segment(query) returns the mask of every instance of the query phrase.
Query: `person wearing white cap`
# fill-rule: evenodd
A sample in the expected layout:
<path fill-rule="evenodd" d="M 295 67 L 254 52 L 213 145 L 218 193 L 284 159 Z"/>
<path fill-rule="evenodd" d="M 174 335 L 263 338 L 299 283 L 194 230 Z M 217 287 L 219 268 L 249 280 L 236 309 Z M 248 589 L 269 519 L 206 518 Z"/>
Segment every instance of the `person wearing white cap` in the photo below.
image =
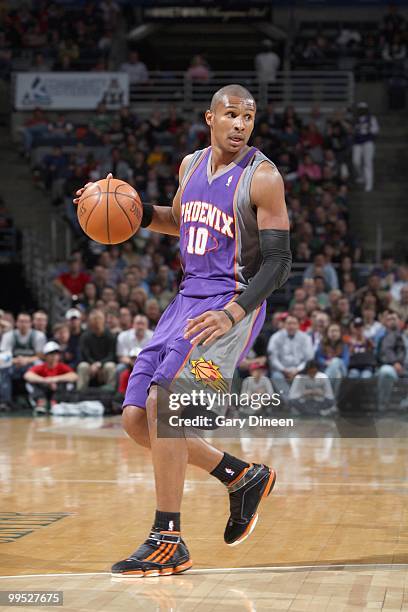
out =
<path fill-rule="evenodd" d="M 70 308 L 65 314 L 65 318 L 68 324 L 70 333 L 67 348 L 66 346 L 66 351 L 72 355 L 72 361 L 71 366 L 76 367 L 80 360 L 80 339 L 83 332 L 82 323 L 82 312 L 76 308 Z"/>
<path fill-rule="evenodd" d="M 47 409 L 47 403 L 55 403 L 54 397 L 57 390 L 62 387 L 66 387 L 69 383 L 76 383 L 78 376 L 71 367 L 61 362 L 61 348 L 55 341 L 50 341 L 45 344 L 43 351 L 44 362 L 38 365 L 34 365 L 25 373 L 24 378 L 26 382 L 26 387 L 29 394 L 29 399 L 37 414 L 46 413 Z"/>
<path fill-rule="evenodd" d="M 361 101 L 357 106 L 357 111 L 354 123 L 354 142 L 352 152 L 353 164 L 356 174 L 356 181 L 364 184 L 365 190 L 367 192 L 371 191 L 373 187 L 374 172 L 373 171 L 373 164 L 375 152 L 375 145 L 374 140 L 379 131 L 379 127 L 376 117 L 370 113 L 367 103 Z"/>

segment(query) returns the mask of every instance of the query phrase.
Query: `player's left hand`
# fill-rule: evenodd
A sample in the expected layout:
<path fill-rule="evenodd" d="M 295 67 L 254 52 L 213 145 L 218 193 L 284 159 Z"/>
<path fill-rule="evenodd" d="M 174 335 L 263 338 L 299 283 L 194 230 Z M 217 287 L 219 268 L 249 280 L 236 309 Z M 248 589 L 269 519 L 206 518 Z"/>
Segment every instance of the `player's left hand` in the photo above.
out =
<path fill-rule="evenodd" d="M 210 310 L 194 318 L 189 319 L 185 329 L 184 338 L 186 339 L 190 339 L 191 344 L 195 346 L 201 343 L 205 346 L 222 336 L 231 329 L 232 323 L 224 312 L 220 310 Z"/>

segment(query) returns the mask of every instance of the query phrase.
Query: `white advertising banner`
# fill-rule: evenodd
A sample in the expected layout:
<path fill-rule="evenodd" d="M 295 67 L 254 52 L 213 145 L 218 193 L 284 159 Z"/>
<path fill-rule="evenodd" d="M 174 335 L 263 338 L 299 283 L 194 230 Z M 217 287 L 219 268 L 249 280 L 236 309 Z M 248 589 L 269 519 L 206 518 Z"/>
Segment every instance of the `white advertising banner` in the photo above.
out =
<path fill-rule="evenodd" d="M 27 73 L 17 73 L 15 91 L 15 110 L 31 110 L 35 108 L 54 110 L 94 110 L 101 101 L 111 110 L 128 104 L 129 98 L 129 88 L 128 77 L 127 73 L 111 72 L 44 72 L 38 73 L 31 72 Z"/>

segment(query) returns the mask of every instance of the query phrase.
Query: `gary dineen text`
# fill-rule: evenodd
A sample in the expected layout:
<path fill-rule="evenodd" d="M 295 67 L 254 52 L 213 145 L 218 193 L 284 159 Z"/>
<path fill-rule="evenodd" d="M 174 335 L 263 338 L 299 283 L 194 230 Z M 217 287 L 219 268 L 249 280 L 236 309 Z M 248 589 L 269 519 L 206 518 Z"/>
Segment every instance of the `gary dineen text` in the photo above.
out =
<path fill-rule="evenodd" d="M 242 429 L 245 427 L 294 427 L 294 420 L 290 418 L 272 418 L 255 415 L 251 415 L 244 417 L 238 417 L 228 418 L 222 415 L 198 415 L 192 418 L 175 415 L 171 415 L 168 420 L 170 426 L 175 427 L 187 427 L 208 428 L 215 427 L 238 428 Z"/>

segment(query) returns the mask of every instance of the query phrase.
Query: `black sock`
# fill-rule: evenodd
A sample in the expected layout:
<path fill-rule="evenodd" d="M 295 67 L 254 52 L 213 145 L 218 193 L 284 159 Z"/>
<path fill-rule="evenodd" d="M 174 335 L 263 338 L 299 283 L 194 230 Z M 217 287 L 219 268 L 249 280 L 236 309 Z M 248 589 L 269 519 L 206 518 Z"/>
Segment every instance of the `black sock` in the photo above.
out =
<path fill-rule="evenodd" d="M 162 531 L 180 531 L 180 513 L 172 512 L 164 512 L 156 510 L 155 519 L 154 518 L 153 528 Z"/>
<path fill-rule="evenodd" d="M 214 476 L 224 484 L 228 484 L 234 480 L 246 467 L 249 467 L 249 464 L 225 452 L 221 461 L 211 473 Z"/>

